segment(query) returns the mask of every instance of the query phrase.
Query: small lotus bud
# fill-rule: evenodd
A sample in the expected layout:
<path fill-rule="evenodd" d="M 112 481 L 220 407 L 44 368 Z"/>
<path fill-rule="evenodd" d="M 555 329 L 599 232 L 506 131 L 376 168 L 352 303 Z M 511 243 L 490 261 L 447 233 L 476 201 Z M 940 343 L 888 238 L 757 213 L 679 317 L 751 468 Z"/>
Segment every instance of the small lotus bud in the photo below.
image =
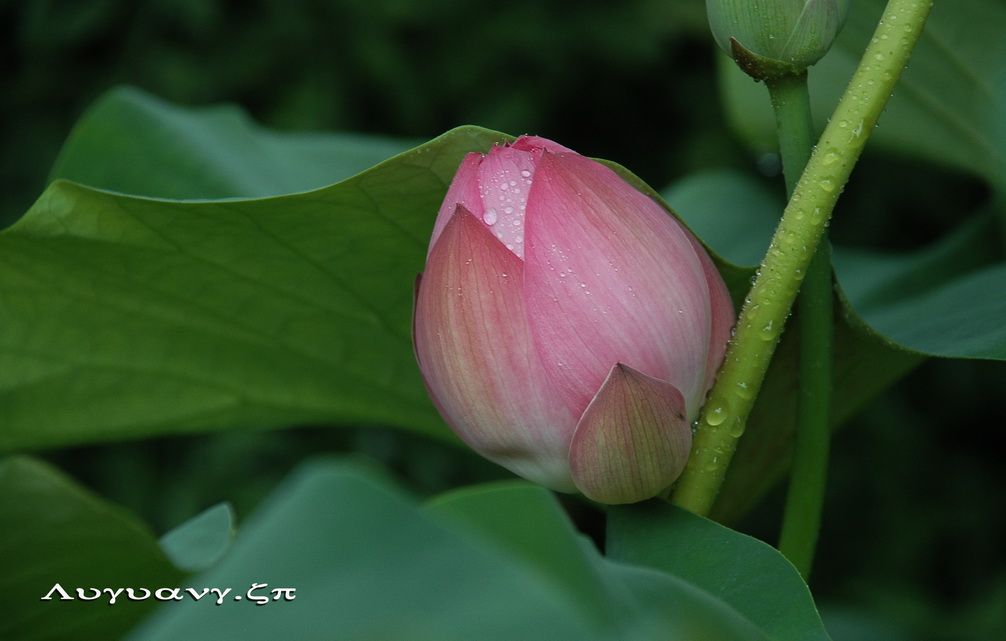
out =
<path fill-rule="evenodd" d="M 707 12 L 712 32 L 719 46 L 738 63 L 745 72 L 759 80 L 781 75 L 802 73 L 826 54 L 844 23 L 849 9 L 849 0 L 707 0 Z"/>

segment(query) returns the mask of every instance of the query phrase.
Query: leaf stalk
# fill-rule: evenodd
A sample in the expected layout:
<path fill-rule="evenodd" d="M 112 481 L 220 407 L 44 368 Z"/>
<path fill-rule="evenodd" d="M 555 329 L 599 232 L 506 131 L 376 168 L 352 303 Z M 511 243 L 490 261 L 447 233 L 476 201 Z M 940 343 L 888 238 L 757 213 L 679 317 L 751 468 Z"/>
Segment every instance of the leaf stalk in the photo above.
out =
<path fill-rule="evenodd" d="M 688 463 L 671 498 L 673 502 L 698 514 L 707 516 L 717 495 L 760 388 L 787 317 L 837 201 L 917 43 L 933 4 L 931 0 L 889 0 L 879 23 L 848 86 L 818 142 L 792 194 L 738 318 L 735 333 L 700 418 Z"/>

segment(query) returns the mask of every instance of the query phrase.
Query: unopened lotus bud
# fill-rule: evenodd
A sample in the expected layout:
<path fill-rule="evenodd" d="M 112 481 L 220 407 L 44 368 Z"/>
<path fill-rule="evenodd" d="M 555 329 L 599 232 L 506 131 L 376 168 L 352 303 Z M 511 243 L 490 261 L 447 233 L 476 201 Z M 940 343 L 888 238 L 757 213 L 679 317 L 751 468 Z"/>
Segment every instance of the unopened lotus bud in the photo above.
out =
<path fill-rule="evenodd" d="M 758 79 L 781 75 L 802 73 L 826 54 L 844 23 L 849 10 L 849 0 L 706 0 L 707 12 L 712 32 L 718 45 L 748 73 Z"/>
<path fill-rule="evenodd" d="M 425 268 L 417 287 L 413 334 L 418 362 L 433 401 L 451 428 L 478 452 L 526 478 L 560 491 L 578 491 L 605 503 L 629 503 L 653 497 L 676 480 L 690 452 L 691 428 L 723 356 L 735 315 L 725 284 L 702 246 L 676 218 L 607 167 L 546 139 L 523 137 L 508 145 L 495 146 L 486 154 L 469 154 L 458 170 L 435 223 Z"/>

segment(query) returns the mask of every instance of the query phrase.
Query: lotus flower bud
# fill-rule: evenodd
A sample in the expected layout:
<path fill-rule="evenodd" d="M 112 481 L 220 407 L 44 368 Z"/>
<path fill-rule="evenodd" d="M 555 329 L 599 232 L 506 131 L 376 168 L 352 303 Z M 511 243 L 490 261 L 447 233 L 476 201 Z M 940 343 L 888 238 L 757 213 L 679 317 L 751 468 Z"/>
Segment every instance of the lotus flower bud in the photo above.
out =
<path fill-rule="evenodd" d="M 758 79 L 785 73 L 801 73 L 809 66 L 814 64 L 830 49 L 848 14 L 850 0 L 707 0 L 707 12 L 712 32 L 718 45 L 747 72 Z"/>
<path fill-rule="evenodd" d="M 735 314 L 723 281 L 700 243 L 666 209 L 603 165 L 546 139 L 523 137 L 508 145 L 495 146 L 486 154 L 469 153 L 458 170 L 436 220 L 424 271 L 417 283 L 413 336 L 418 362 L 432 400 L 451 428 L 476 451 L 526 478 L 560 491 L 578 491 L 604 503 L 627 503 L 651 498 L 673 483 L 682 470 L 690 448 L 692 427 L 723 356 Z"/>

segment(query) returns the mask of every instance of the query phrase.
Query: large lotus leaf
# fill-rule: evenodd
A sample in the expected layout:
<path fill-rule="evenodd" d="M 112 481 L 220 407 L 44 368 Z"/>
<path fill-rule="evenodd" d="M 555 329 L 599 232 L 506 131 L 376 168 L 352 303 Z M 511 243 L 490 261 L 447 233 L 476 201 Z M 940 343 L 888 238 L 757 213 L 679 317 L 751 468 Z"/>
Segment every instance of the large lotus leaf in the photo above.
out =
<path fill-rule="evenodd" d="M 435 508 L 422 508 L 378 474 L 356 463 L 318 461 L 303 467 L 247 521 L 230 552 L 216 567 L 188 581 L 195 591 L 207 586 L 233 588 L 220 605 L 189 599 L 167 604 L 129 637 L 133 641 L 203 638 L 253 640 L 274 638 L 420 641 L 543 639 L 559 641 L 646 641 L 657 638 L 763 641 L 798 637 L 768 637 L 733 605 L 731 599 L 683 578 L 651 568 L 609 561 L 577 535 L 548 491 L 520 484 L 448 496 Z M 509 517 L 512 523 L 493 533 L 500 516 L 484 509 L 483 499 Z M 294 588 L 294 599 L 270 591 L 277 588 Z M 269 599 L 261 606 L 249 601 L 249 596 Z M 553 551 L 545 556 L 535 546 Z"/>
<path fill-rule="evenodd" d="M 0 371 L 0 449 L 26 448 L 200 430 L 316 423 L 382 423 L 451 438 L 426 396 L 412 353 L 410 333 L 412 282 L 422 267 L 434 213 L 463 154 L 503 139 L 499 133 L 464 127 L 334 185 L 311 192 L 251 200 L 178 201 L 144 198 L 103 191 L 60 180 L 51 185 L 23 219 L 0 234 L 0 348 L 6 365 Z"/>

